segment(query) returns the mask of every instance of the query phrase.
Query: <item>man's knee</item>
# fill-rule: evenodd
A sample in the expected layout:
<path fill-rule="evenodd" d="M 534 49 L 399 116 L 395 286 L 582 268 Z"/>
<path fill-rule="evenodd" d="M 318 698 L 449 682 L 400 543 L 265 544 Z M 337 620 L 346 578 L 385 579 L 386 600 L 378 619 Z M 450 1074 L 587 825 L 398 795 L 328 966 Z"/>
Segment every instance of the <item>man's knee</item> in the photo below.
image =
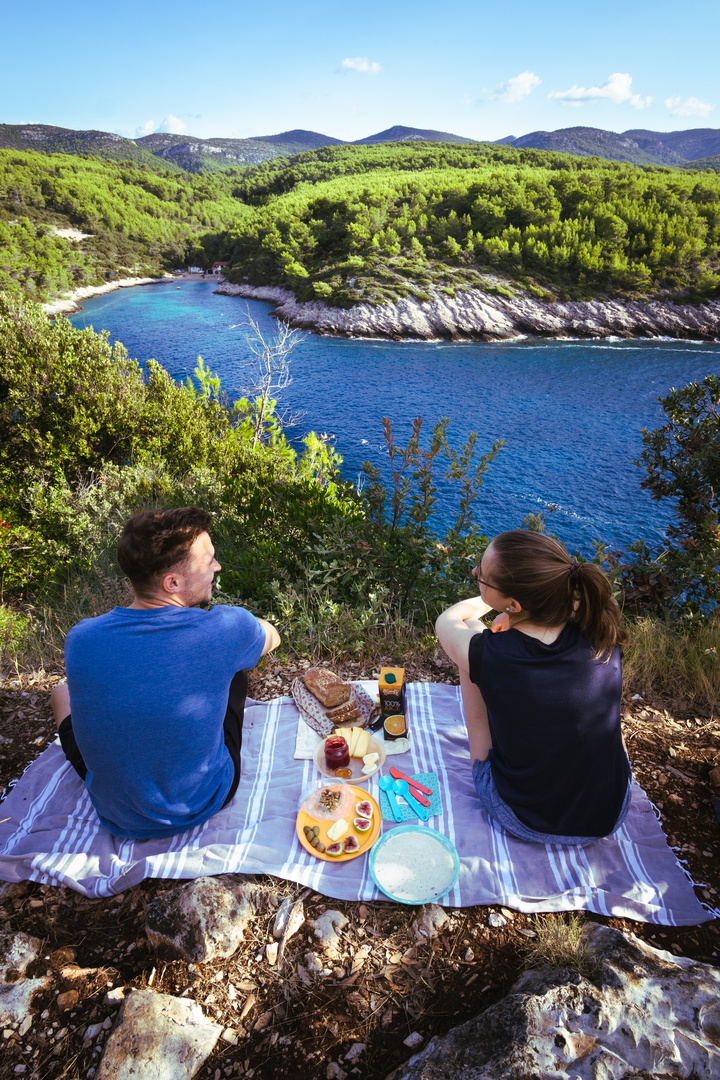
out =
<path fill-rule="evenodd" d="M 51 691 L 50 699 L 56 727 L 59 730 L 61 723 L 71 712 L 69 692 L 67 683 L 59 683 Z"/>

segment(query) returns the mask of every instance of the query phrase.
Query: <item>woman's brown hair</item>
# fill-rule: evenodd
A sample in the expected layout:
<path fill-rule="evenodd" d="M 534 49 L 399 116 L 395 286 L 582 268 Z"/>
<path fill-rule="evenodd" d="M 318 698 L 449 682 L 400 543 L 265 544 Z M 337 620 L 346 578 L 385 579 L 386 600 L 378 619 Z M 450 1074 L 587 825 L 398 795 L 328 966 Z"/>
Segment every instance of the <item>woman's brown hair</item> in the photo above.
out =
<path fill-rule="evenodd" d="M 493 586 L 504 595 L 515 599 L 536 623 L 546 626 L 559 626 L 572 619 L 593 644 L 598 658 L 608 660 L 614 647 L 627 642 L 627 634 L 621 624 L 619 609 L 614 599 L 610 582 L 600 568 L 592 563 L 574 561 L 561 543 L 544 534 L 527 530 L 514 530 L 500 534 L 493 539 Z"/>

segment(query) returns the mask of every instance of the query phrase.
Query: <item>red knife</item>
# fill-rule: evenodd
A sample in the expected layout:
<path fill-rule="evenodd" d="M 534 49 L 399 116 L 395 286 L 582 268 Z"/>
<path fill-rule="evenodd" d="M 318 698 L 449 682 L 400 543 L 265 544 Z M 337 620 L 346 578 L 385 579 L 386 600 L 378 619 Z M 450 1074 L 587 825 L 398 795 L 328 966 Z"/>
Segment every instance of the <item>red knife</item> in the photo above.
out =
<path fill-rule="evenodd" d="M 412 793 L 422 805 L 426 806 L 430 805 L 429 801 L 419 796 L 416 792 L 423 792 L 432 796 L 432 789 L 420 783 L 411 777 L 397 769 L 393 767 L 389 769 L 391 776 L 395 779 L 399 779 L 407 781 L 410 786 L 413 790 Z"/>

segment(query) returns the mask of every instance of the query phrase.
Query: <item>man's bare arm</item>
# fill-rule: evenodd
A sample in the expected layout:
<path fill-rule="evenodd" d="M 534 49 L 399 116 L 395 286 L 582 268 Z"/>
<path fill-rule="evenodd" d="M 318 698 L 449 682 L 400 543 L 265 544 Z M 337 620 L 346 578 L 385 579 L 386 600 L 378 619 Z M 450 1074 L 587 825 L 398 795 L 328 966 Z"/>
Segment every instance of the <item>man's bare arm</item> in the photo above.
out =
<path fill-rule="evenodd" d="M 265 642 L 262 653 L 263 656 L 277 648 L 281 640 L 280 634 L 274 626 L 265 620 L 259 618 L 258 620 L 265 632 Z"/>

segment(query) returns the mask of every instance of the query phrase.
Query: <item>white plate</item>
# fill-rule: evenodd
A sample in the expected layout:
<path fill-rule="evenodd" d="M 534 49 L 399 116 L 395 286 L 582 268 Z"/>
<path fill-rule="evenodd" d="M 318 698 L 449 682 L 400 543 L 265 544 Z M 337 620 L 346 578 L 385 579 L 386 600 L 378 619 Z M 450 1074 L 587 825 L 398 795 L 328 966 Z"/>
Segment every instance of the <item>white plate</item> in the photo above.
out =
<path fill-rule="evenodd" d="M 379 771 L 385 761 L 386 754 L 383 740 L 370 735 L 367 753 L 378 753 L 379 757 L 372 772 L 366 774 L 362 773 L 364 763 L 362 757 L 351 757 L 349 767 L 352 773 L 351 777 L 346 778 L 348 783 L 356 784 L 366 782 Z M 314 755 L 314 761 L 317 768 L 323 776 L 335 778 L 335 770 L 329 769 L 326 763 L 324 749 L 326 740 L 322 739 L 317 745 Z"/>

